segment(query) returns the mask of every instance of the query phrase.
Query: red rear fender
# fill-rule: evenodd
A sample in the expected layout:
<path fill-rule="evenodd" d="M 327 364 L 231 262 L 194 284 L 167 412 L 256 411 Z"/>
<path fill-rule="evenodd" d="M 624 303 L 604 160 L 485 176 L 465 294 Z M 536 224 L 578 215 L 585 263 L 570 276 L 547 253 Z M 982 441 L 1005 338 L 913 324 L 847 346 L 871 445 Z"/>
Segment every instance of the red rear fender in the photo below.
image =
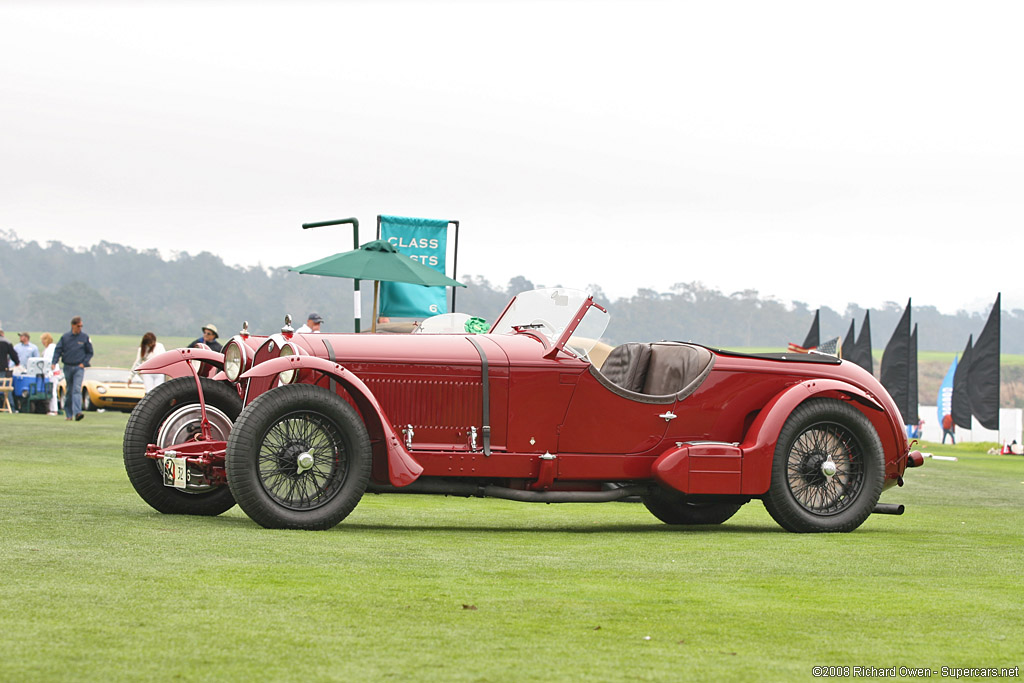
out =
<path fill-rule="evenodd" d="M 740 447 L 743 452 L 742 494 L 763 495 L 770 486 L 772 461 L 779 436 L 788 417 L 803 401 L 820 396 L 836 396 L 852 400 L 868 408 L 870 412 L 886 413 L 878 400 L 861 389 L 840 380 L 828 379 L 814 379 L 792 385 L 775 396 L 758 414 L 748 431 Z M 891 436 L 878 432 L 883 444 L 891 442 Z"/>

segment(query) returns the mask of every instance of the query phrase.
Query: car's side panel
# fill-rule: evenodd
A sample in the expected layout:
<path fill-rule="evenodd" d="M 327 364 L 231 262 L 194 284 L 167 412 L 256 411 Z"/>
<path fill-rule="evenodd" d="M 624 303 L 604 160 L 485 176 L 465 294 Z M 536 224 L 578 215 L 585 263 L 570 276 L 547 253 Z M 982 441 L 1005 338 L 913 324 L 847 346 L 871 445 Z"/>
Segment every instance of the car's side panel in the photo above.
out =
<path fill-rule="evenodd" d="M 411 450 L 446 450 L 467 451 L 471 450 L 471 434 L 473 427 L 478 430 L 478 448 L 483 420 L 483 384 L 479 360 L 475 366 L 391 364 L 354 365 L 349 368 L 362 379 L 377 398 L 391 423 L 398 429 L 412 428 Z M 493 419 L 491 438 L 492 447 L 505 448 L 507 430 L 503 418 L 507 412 L 508 367 L 490 368 L 490 396 Z"/>
<path fill-rule="evenodd" d="M 560 450 L 559 429 L 564 422 L 566 411 L 583 368 L 582 363 L 561 363 L 554 361 L 544 361 L 531 365 L 522 364 L 510 367 L 510 380 L 508 406 L 508 450 L 523 453 L 556 453 Z"/>
<path fill-rule="evenodd" d="M 613 393 L 587 371 L 576 375 L 578 379 L 559 434 L 557 452 L 608 454 L 630 454 L 646 452 L 658 445 L 663 439 L 668 423 L 663 415 L 671 411 L 674 403 L 660 404 L 637 402 Z"/>
<path fill-rule="evenodd" d="M 738 372 L 720 368 L 716 366 L 697 390 L 689 396 L 675 403 L 671 410 L 679 417 L 671 421 L 665 436 L 666 443 L 704 440 L 727 442 L 740 442 L 755 414 L 785 386 L 798 382 L 800 378 L 795 378 L 756 372 Z"/>

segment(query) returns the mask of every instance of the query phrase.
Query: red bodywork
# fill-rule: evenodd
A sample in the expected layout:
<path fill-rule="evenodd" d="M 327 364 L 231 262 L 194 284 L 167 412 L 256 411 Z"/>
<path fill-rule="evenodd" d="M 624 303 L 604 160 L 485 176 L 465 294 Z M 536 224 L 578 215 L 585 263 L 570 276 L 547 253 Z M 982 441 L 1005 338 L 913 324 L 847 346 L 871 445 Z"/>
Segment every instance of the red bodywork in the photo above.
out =
<path fill-rule="evenodd" d="M 868 418 L 879 436 L 885 455 L 886 487 L 899 482 L 911 455 L 897 408 L 877 380 L 856 365 L 834 359 L 791 356 L 763 357 L 712 350 L 712 367 L 697 389 L 684 398 L 667 396 L 641 402 L 612 391 L 599 380 L 591 364 L 528 329 L 509 334 L 451 335 L 280 334 L 269 337 L 235 336 L 245 355 L 236 386 L 246 404 L 278 385 L 280 372 L 296 370 L 295 382 L 314 384 L 338 393 L 358 409 L 368 427 L 373 449 L 372 488 L 406 487 L 416 481 L 466 479 L 532 491 L 595 491 L 608 482 L 656 482 L 691 495 L 756 497 L 768 492 L 775 444 L 787 418 L 800 403 L 818 396 L 848 401 Z M 223 355 L 207 350 L 177 350 L 150 360 L 139 369 L 173 374 L 169 364 L 195 357 L 223 368 Z M 211 442 L 194 461 L 215 482 L 223 481 L 223 442 Z M 484 425 L 484 372 L 481 354 L 486 357 L 490 425 Z M 293 344 L 294 355 L 279 357 L 281 344 Z M 489 445 L 485 453 L 483 434 L 489 427 Z"/>

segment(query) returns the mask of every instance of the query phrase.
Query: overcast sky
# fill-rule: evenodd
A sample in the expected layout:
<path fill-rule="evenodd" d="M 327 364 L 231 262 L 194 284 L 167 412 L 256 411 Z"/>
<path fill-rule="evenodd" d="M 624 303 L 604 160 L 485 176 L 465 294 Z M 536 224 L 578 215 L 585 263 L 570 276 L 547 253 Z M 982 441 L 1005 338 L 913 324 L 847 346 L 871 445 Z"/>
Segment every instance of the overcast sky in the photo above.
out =
<path fill-rule="evenodd" d="M 915 301 L 945 311 L 986 309 L 1001 289 L 1005 309 L 1024 308 L 1024 44 L 1022 3 L 860 2 L 412 2 L 0 2 L 0 227 L 25 239 L 87 247 L 103 240 L 170 253 L 210 251 L 232 264 L 295 265 L 352 247 L 350 229 L 300 230 L 302 222 L 357 216 L 364 241 L 372 239 L 378 213 L 461 220 L 459 276 L 479 273 L 498 285 L 519 274 L 541 284 L 599 285 L 614 297 L 695 280 L 728 293 L 746 289 L 815 306 Z"/>

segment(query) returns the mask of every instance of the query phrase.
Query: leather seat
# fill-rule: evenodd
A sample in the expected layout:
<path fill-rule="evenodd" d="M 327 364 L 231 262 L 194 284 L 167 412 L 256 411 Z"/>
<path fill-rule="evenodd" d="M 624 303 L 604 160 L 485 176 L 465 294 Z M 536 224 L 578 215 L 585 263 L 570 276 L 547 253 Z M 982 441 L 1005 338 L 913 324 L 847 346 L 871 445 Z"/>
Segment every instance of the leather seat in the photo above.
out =
<path fill-rule="evenodd" d="M 602 365 L 600 372 L 608 381 L 625 390 L 637 393 L 644 393 L 643 388 L 648 375 L 648 368 L 652 355 L 651 344 L 631 342 L 620 345 L 614 348 L 609 354 Z"/>
<path fill-rule="evenodd" d="M 641 393 L 655 396 L 673 394 L 689 389 L 696 382 L 702 381 L 709 371 L 713 355 L 707 348 L 679 343 L 665 342 L 650 344 L 650 359 Z"/>

